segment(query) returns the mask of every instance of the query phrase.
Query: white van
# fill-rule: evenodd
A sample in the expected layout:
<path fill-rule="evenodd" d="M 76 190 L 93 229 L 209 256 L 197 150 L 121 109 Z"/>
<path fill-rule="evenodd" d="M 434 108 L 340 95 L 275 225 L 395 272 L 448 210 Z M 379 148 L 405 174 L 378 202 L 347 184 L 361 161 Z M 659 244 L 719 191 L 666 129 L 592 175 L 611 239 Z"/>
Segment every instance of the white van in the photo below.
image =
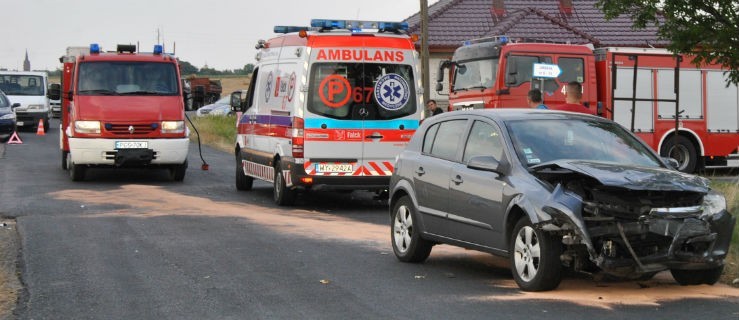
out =
<path fill-rule="evenodd" d="M 50 104 L 47 95 L 48 76 L 46 72 L 6 71 L 0 71 L 0 89 L 5 93 L 12 104 L 18 103 L 21 105 L 14 109 L 16 116 L 18 127 L 31 127 L 35 129 L 39 125 L 39 121 L 43 120 L 44 131 L 48 131 L 49 123 Z"/>
<path fill-rule="evenodd" d="M 403 23 L 326 20 L 313 20 L 310 27 L 275 27 L 275 32 L 285 34 L 258 44 L 257 62 L 245 100 L 238 94 L 232 95 L 232 106 L 240 108 L 243 113 L 238 122 L 238 132 L 235 146 L 236 162 L 236 188 L 249 191 L 255 178 L 273 183 L 275 202 L 280 205 L 292 205 L 299 190 L 327 190 L 332 189 L 386 191 L 392 171 L 394 159 L 406 145 L 418 126 L 423 114 L 420 76 L 418 68 L 419 59 L 412 39 L 406 34 L 407 24 Z"/>

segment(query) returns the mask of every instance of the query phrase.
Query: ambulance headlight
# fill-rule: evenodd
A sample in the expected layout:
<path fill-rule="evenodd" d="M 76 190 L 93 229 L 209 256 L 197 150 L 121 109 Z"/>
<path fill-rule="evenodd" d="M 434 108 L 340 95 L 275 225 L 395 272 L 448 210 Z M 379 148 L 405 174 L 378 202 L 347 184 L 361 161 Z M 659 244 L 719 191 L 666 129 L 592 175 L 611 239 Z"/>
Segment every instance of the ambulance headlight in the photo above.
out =
<path fill-rule="evenodd" d="M 27 110 L 30 111 L 40 111 L 45 109 L 45 105 L 41 104 L 30 104 L 32 105 L 28 105 Z"/>
<path fill-rule="evenodd" d="M 100 122 L 98 121 L 75 121 L 74 125 L 75 131 L 75 132 L 82 133 L 89 133 L 87 134 L 95 133 L 99 133 L 101 132 L 100 127 L 101 129 Z"/>
<path fill-rule="evenodd" d="M 185 126 L 184 121 L 162 121 L 161 126 L 161 132 L 164 133 L 181 133 L 185 132 Z"/>

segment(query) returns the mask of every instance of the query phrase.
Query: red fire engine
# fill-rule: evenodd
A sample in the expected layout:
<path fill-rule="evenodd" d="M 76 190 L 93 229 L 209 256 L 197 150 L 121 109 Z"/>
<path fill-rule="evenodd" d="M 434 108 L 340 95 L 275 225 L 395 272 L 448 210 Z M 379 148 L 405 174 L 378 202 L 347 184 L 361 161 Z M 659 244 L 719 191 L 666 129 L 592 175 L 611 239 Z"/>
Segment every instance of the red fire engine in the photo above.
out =
<path fill-rule="evenodd" d="M 583 104 L 603 117 L 614 120 L 632 131 L 661 155 L 676 158 L 680 171 L 693 172 L 707 166 L 725 166 L 739 145 L 739 105 L 737 85 L 726 85 L 724 70 L 718 65 L 693 65 L 691 56 L 676 56 L 664 49 L 611 47 L 594 49 L 589 45 L 576 45 L 533 42 L 514 42 L 505 37 L 495 37 L 467 42 L 455 51 L 452 60 L 441 61 L 436 91 L 443 90 L 444 69 L 450 68 L 449 110 L 479 108 L 528 107 L 526 99 L 529 89 L 540 89 L 545 104 L 550 106 L 564 103 L 564 86 L 571 81 L 581 82 L 583 89 Z M 555 73 L 538 72 L 536 67 L 542 67 Z"/>
<path fill-rule="evenodd" d="M 60 131 L 60 148 L 62 152 L 62 168 L 68 170 L 73 181 L 84 180 L 86 169 L 93 167 L 165 168 L 169 170 L 172 178 L 177 181 L 183 181 L 186 172 L 189 141 L 185 120 L 183 96 L 177 59 L 164 53 L 161 45 L 156 45 L 151 53 L 136 52 L 136 45 L 119 45 L 116 52 L 101 52 L 99 45 L 93 44 L 88 48 L 70 47 L 60 61 L 64 64 L 61 90 L 51 94 L 62 95 L 62 121 Z"/>

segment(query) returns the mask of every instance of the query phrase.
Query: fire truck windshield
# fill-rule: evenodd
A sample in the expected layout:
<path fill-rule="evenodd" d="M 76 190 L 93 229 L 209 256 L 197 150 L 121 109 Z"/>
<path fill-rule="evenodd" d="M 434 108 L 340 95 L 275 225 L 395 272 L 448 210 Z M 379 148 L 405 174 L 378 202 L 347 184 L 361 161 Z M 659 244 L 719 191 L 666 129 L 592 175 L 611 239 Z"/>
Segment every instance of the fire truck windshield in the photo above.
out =
<path fill-rule="evenodd" d="M 452 86 L 452 91 L 475 89 L 491 88 L 494 84 L 498 66 L 498 59 L 489 59 L 467 61 L 456 64 Z"/>
<path fill-rule="evenodd" d="M 80 63 L 78 78 L 78 94 L 83 95 L 178 95 L 178 79 L 174 64 L 170 63 L 146 62 L 95 62 Z"/>
<path fill-rule="evenodd" d="M 336 119 L 351 120 L 384 120 L 398 118 L 414 114 L 416 110 L 415 85 L 413 71 L 410 65 L 365 63 L 320 63 L 313 66 L 311 72 L 311 79 L 308 98 L 308 110 L 313 113 Z"/>

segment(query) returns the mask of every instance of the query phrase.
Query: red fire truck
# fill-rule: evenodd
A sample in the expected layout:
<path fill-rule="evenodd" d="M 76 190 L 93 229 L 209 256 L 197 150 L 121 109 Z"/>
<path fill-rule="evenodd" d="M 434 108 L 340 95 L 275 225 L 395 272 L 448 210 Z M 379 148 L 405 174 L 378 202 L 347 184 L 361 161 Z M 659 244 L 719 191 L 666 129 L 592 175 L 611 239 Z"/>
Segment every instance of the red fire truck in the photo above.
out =
<path fill-rule="evenodd" d="M 615 121 L 630 129 L 661 155 L 676 158 L 680 171 L 693 172 L 707 166 L 726 166 L 739 147 L 739 105 L 737 85 L 726 85 L 724 70 L 718 65 L 693 65 L 691 56 L 676 56 L 664 49 L 607 47 L 594 49 L 589 45 L 573 45 L 511 40 L 506 37 L 495 37 L 467 42 L 456 50 L 451 60 L 441 61 L 436 91 L 443 91 L 444 69 L 450 69 L 449 110 L 476 108 L 528 107 L 525 99 L 529 90 L 540 89 L 545 103 L 550 106 L 564 103 L 564 86 L 571 81 L 581 82 L 583 89 L 583 103 L 601 116 Z M 538 72 L 537 67 L 542 67 L 555 73 Z"/>
<path fill-rule="evenodd" d="M 60 130 L 60 146 L 62 153 L 62 168 L 67 169 L 73 181 L 83 180 L 87 169 L 93 167 L 107 167 L 164 168 L 169 170 L 172 180 L 183 181 L 186 172 L 189 141 L 185 120 L 183 96 L 177 59 L 164 53 L 161 45 L 156 45 L 151 53 L 137 52 L 135 45 L 118 45 L 116 52 L 102 52 L 99 45 L 93 43 L 88 50 L 82 50 L 78 47 L 70 47 L 60 60 L 63 64 L 61 93 L 62 103 L 62 122 Z"/>

